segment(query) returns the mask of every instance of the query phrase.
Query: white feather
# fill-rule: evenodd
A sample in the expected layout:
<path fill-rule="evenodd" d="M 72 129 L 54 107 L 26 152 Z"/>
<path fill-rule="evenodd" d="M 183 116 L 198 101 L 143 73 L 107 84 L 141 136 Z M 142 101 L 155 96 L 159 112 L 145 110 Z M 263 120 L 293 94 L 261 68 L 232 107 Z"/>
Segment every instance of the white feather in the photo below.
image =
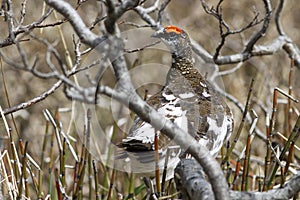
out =
<path fill-rule="evenodd" d="M 210 97 L 211 95 L 208 93 L 207 92 L 205 89 L 202 93 L 202 95 L 206 98 Z"/>
<path fill-rule="evenodd" d="M 185 93 L 179 94 L 179 97 L 182 99 L 186 99 L 191 98 L 195 96 L 194 93 L 190 92 L 189 93 Z"/>

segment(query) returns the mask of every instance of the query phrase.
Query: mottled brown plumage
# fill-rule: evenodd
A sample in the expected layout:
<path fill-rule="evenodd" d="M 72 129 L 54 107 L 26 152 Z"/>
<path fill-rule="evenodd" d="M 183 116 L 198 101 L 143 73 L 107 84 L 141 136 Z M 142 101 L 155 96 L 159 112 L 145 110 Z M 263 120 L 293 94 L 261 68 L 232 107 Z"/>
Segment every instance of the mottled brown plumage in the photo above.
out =
<path fill-rule="evenodd" d="M 168 26 L 156 32 L 153 36 L 161 39 L 171 51 L 172 57 L 172 65 L 166 77 L 166 83 L 162 90 L 148 99 L 147 103 L 155 108 L 160 113 L 179 126 L 203 145 L 205 145 L 211 153 L 211 155 L 216 156 L 224 142 L 228 139 L 231 134 L 233 126 L 233 121 L 231 112 L 220 94 L 215 91 L 211 85 L 200 73 L 194 65 L 192 57 L 192 53 L 191 44 L 187 33 L 183 30 L 174 26 Z M 137 117 L 127 137 L 123 141 L 122 145 L 128 151 L 154 151 L 153 143 L 155 131 L 152 126 Z M 164 149 L 171 144 L 168 138 L 161 134 L 159 137 L 160 148 Z"/>
<path fill-rule="evenodd" d="M 223 143 L 230 135 L 232 131 L 232 116 L 230 110 L 223 99 L 203 77 L 194 65 L 192 57 L 192 53 L 190 41 L 186 32 L 174 26 L 167 26 L 162 30 L 157 32 L 155 36 L 162 39 L 170 49 L 172 54 L 172 65 L 167 75 L 165 87 L 158 93 L 154 95 L 147 100 L 147 103 L 152 106 L 157 110 L 175 102 L 174 107 L 180 107 L 182 111 L 186 111 L 185 115 L 187 119 L 187 132 L 207 147 L 212 153 L 215 156 L 221 147 Z M 123 146 L 132 151 L 136 149 L 143 150 L 153 150 L 153 145 L 151 145 L 147 142 L 142 142 L 135 137 L 144 134 L 140 134 L 139 129 L 146 123 L 137 118 L 129 133 L 128 138 L 123 141 Z M 164 113 L 167 118 L 174 122 L 179 116 L 173 114 L 169 107 L 170 114 L 168 110 Z M 161 135 L 159 140 L 160 142 L 160 146 L 163 147 L 168 144 L 168 140 L 165 136 Z M 215 121 L 216 127 L 213 127 L 217 130 L 210 129 L 210 124 L 208 120 Z M 149 131 L 149 134 L 146 133 L 150 138 L 154 131 Z M 150 144 L 153 140 L 149 140 Z M 169 99 L 174 97 L 176 99 Z"/>

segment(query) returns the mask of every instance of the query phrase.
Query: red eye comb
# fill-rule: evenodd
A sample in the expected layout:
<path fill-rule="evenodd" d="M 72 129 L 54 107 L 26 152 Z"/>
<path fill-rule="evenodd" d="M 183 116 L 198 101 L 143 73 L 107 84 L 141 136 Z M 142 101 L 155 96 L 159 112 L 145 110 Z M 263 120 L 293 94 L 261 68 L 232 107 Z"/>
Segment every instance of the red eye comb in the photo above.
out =
<path fill-rule="evenodd" d="M 182 33 L 182 29 L 180 29 L 180 28 L 175 26 L 169 25 L 170 26 L 165 26 L 165 29 L 167 33 L 174 32 L 178 34 L 181 34 Z"/>

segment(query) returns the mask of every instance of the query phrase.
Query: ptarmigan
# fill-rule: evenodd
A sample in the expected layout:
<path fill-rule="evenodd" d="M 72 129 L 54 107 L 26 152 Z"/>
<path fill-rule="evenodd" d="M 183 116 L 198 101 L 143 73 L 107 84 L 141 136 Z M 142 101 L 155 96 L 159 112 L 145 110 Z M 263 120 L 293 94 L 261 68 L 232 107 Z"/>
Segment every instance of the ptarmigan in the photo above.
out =
<path fill-rule="evenodd" d="M 210 151 L 211 155 L 215 157 L 220 150 L 224 142 L 228 140 L 232 132 L 233 126 L 233 120 L 231 111 L 219 93 L 215 91 L 209 82 L 202 76 L 194 65 L 191 44 L 188 34 L 183 30 L 175 26 L 167 26 L 152 34 L 153 37 L 161 39 L 171 52 L 172 58 L 172 65 L 167 75 L 165 85 L 161 91 L 147 99 L 147 103 L 153 107 L 161 114 L 179 126 L 203 145 Z M 128 158 L 127 160 L 131 167 L 131 171 L 142 172 L 150 172 L 155 170 L 154 153 L 154 140 L 155 130 L 150 124 L 143 121 L 137 116 L 134 122 L 127 137 L 122 141 L 122 145 L 127 153 Z M 167 148 L 174 145 L 165 135 L 159 133 L 160 158 L 159 167 L 163 169 Z M 171 148 L 168 160 L 169 177 L 172 177 L 173 171 L 179 161 L 180 149 Z"/>

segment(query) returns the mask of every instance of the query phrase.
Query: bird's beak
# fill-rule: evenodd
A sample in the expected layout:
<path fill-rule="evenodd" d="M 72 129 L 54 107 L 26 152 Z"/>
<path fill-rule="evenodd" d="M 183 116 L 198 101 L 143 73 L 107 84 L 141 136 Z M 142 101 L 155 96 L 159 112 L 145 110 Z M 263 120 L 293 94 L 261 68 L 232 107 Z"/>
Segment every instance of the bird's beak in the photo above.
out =
<path fill-rule="evenodd" d="M 161 38 L 163 34 L 163 30 L 164 32 L 163 28 L 155 32 L 151 35 L 151 37 L 156 38 Z"/>

